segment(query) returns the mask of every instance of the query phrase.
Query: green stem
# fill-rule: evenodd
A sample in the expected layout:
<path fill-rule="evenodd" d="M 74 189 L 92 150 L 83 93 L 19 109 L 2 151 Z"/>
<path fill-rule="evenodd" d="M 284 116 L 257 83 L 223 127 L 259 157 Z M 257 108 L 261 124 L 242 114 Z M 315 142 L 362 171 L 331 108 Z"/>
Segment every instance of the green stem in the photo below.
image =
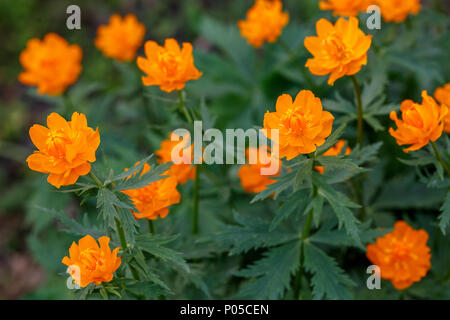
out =
<path fill-rule="evenodd" d="M 309 237 L 313 216 L 313 209 L 311 209 L 308 214 L 305 223 L 303 231 L 301 235 L 301 241 L 302 241 L 300 249 L 299 264 L 299 269 L 297 273 L 294 285 L 294 299 L 299 299 L 300 297 L 300 292 L 304 266 L 304 241 Z"/>
<path fill-rule="evenodd" d="M 450 179 L 450 170 L 447 164 L 442 158 L 438 149 L 435 142 L 431 141 L 430 142 L 436 156 L 436 159 L 440 162 L 447 174 Z"/>
<path fill-rule="evenodd" d="M 155 234 L 155 232 L 154 225 L 152 220 L 148 220 L 149 233 L 151 234 Z"/>
<path fill-rule="evenodd" d="M 304 66 L 300 64 L 294 51 L 288 46 L 286 42 L 280 38 L 279 38 L 278 42 L 284 50 L 289 56 L 291 61 L 294 61 L 295 64 L 298 69 L 302 74 L 305 80 L 307 85 L 310 90 L 315 91 L 315 87 L 309 75 L 308 70 Z"/>
<path fill-rule="evenodd" d="M 181 110 L 185 116 L 188 122 L 191 123 L 193 122 L 193 120 L 187 109 L 183 98 L 182 91 L 178 90 L 177 89 L 177 93 L 179 98 L 179 103 Z"/>
<path fill-rule="evenodd" d="M 357 102 L 357 141 L 360 147 L 361 149 L 363 145 L 363 110 L 361 96 L 361 92 L 360 87 L 356 78 L 353 74 L 351 77 L 354 86 L 355 94 Z"/>
<path fill-rule="evenodd" d="M 88 174 L 88 175 L 99 188 L 102 188 L 104 186 L 102 182 L 98 179 L 92 171 L 92 169 Z"/>
<path fill-rule="evenodd" d="M 116 225 L 117 232 L 120 242 L 121 246 L 123 251 L 126 251 L 127 247 L 127 245 L 124 232 L 120 222 L 117 218 L 114 218 Z M 115 210 L 117 211 L 117 209 L 115 206 Z"/>
<path fill-rule="evenodd" d="M 197 164 L 196 169 L 194 187 L 194 191 L 193 198 L 194 196 L 193 213 L 193 234 L 197 234 L 198 232 L 198 218 L 199 198 L 199 188 L 200 172 L 201 166 Z"/>

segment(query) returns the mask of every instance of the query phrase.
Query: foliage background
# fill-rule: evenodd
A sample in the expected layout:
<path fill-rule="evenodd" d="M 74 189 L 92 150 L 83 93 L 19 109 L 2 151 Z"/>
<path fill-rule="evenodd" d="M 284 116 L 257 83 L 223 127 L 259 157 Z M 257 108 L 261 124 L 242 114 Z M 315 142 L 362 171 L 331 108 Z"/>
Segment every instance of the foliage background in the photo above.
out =
<path fill-rule="evenodd" d="M 139 82 L 139 72 L 135 64 L 120 64 L 104 57 L 93 45 L 97 26 L 106 23 L 112 13 L 134 13 L 147 28 L 146 38 L 162 42 L 167 36 L 194 43 L 195 63 L 205 76 L 187 85 L 188 104 L 200 110 L 209 123 L 220 129 L 260 127 L 265 110 L 273 109 L 277 97 L 283 93 L 295 94 L 306 85 L 296 66 L 304 63 L 308 55 L 302 44 L 304 36 L 314 34 L 315 21 L 320 17 L 332 18 L 328 12 L 319 12 L 316 0 L 284 0 L 284 8 L 290 13 L 290 21 L 281 38 L 294 50 L 295 60 L 276 44 L 269 44 L 257 52 L 240 37 L 236 24 L 254 1 L 231 1 L 192 0 L 76 1 L 82 11 L 82 30 L 70 31 L 65 28 L 66 7 L 74 1 L 4 0 L 0 2 L 0 33 L 2 41 L 0 83 L 0 299 L 64 299 L 72 297 L 66 286 L 65 267 L 60 262 L 77 236 L 62 232 L 62 226 L 39 207 L 61 210 L 77 220 L 85 213 L 88 221 L 95 224 L 97 215 L 95 203 L 87 202 L 81 207 L 72 195 L 57 193 L 45 182 L 45 177 L 28 169 L 24 160 L 33 150 L 27 129 L 34 123 L 43 123 L 48 112 L 62 109 L 62 99 L 36 95 L 36 91 L 18 84 L 17 76 L 21 70 L 18 58 L 28 39 L 35 37 L 42 38 L 47 32 L 55 32 L 83 48 L 83 71 L 79 80 L 70 90 L 71 99 L 80 111 L 86 113 L 91 127 L 101 127 L 101 143 L 97 165 L 114 167 L 117 172 L 156 150 L 171 129 L 184 125 L 170 113 L 175 96 L 163 94 L 156 88 L 142 88 Z M 383 142 L 377 161 L 371 162 L 365 188 L 369 214 L 376 226 L 390 228 L 397 219 L 405 219 L 413 225 L 427 229 L 431 237 L 432 269 L 426 279 L 415 285 L 404 296 L 385 281 L 381 291 L 370 291 L 365 288 L 365 269 L 369 264 L 362 250 L 348 246 L 330 246 L 326 240 L 321 246 L 356 284 L 352 292 L 353 298 L 450 298 L 450 271 L 449 240 L 436 229 L 438 212 L 446 193 L 441 189 L 427 188 L 414 169 L 397 160 L 406 157 L 386 130 L 391 124 L 387 114 L 405 99 L 420 100 L 420 91 L 426 89 L 429 93 L 450 80 L 450 61 L 449 4 L 446 0 L 423 1 L 425 9 L 417 16 L 398 26 L 382 23 L 382 30 L 368 31 L 376 37 L 369 55 L 369 63 L 357 77 L 363 80 L 367 104 L 381 101 L 374 114 L 367 121 L 365 134 L 369 142 Z M 261 247 L 239 248 L 233 238 L 243 234 L 239 228 L 258 234 L 254 228 L 264 227 L 277 210 L 277 204 L 269 200 L 248 205 L 253 196 L 244 194 L 237 177 L 237 166 L 214 166 L 208 169 L 216 179 L 202 178 L 200 193 L 200 237 L 190 237 L 186 225 L 190 226 L 192 181 L 182 187 L 182 204 L 173 207 L 167 219 L 155 222 L 156 232 L 168 235 L 180 233 L 182 237 L 170 245 L 188 260 L 192 272 L 188 274 L 168 268 L 159 271 L 161 278 L 171 278 L 172 298 L 233 298 L 244 287 L 249 292 L 268 292 L 269 298 L 278 298 L 284 280 L 271 273 L 272 283 L 263 288 L 247 286 L 236 272 L 263 257 L 268 251 Z M 341 78 L 333 87 L 326 85 L 325 77 L 312 77 L 318 88 L 315 94 L 324 100 L 324 104 L 342 123 L 352 119 L 353 95 L 350 81 Z M 344 133 L 351 146 L 355 145 L 355 127 L 349 126 Z M 271 237 L 282 237 L 289 233 L 284 229 Z M 255 217 L 261 218 L 260 225 L 247 221 Z M 254 270 L 246 275 L 262 275 Z M 264 235 L 260 242 L 271 240 Z"/>

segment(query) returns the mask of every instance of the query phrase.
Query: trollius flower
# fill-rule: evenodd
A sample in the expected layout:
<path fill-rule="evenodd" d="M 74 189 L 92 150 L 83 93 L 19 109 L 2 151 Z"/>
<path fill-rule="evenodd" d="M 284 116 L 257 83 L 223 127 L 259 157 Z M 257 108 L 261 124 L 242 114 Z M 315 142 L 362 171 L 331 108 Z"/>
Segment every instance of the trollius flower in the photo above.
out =
<path fill-rule="evenodd" d="M 29 131 L 31 140 L 38 150 L 31 155 L 26 160 L 30 169 L 36 171 L 49 174 L 47 181 L 54 186 L 58 188 L 61 186 L 74 184 L 80 176 L 88 174 L 91 168 L 90 163 L 95 162 L 96 158 L 95 153 L 100 143 L 100 137 L 98 129 L 94 130 L 87 126 L 87 121 L 85 115 L 80 113 L 75 112 L 72 116 L 71 121 L 67 121 L 57 113 L 51 113 L 47 118 L 47 124 L 48 128 L 41 125 L 36 124 L 31 127 Z"/>
<path fill-rule="evenodd" d="M 441 104 L 447 106 L 447 108 L 450 108 L 450 83 L 448 83 L 442 87 L 436 89 L 434 95 L 435 99 Z M 450 112 L 445 116 L 444 121 L 444 130 L 448 133 L 450 133 Z"/>
<path fill-rule="evenodd" d="M 183 159 L 182 163 L 178 164 L 172 164 L 170 168 L 168 173 L 172 176 L 176 177 L 179 184 L 184 184 L 190 179 L 194 179 L 196 170 L 196 167 L 192 165 L 193 157 L 193 145 L 187 146 L 185 142 L 173 141 L 171 139 L 167 139 L 162 141 L 160 145 L 160 149 L 154 153 L 159 157 L 158 160 L 161 163 L 165 163 L 173 161 L 172 156 L 172 151 L 177 145 L 182 147 L 180 149 L 179 156 L 182 157 L 185 155 L 189 155 L 187 159 Z M 187 136 L 185 141 L 190 140 Z M 169 137 L 172 135 L 170 133 Z"/>
<path fill-rule="evenodd" d="M 395 223 L 393 231 L 376 240 L 376 244 L 369 244 L 367 247 L 367 258 L 374 264 L 380 266 L 381 278 L 391 281 L 396 289 L 401 290 L 410 287 L 413 283 L 421 280 L 426 274 L 431 267 L 430 258 L 431 258 L 430 249 L 427 245 L 428 233 L 424 230 L 414 230 L 405 221 L 399 221 Z"/>
<path fill-rule="evenodd" d="M 307 154 L 315 151 L 317 146 L 322 145 L 331 132 L 334 118 L 330 112 L 323 110 L 321 100 L 308 90 L 302 90 L 297 95 L 293 102 L 290 95 L 286 94 L 279 96 L 276 105 L 276 112 L 270 112 L 268 110 L 264 116 L 264 129 L 278 129 L 279 131 L 279 141 L 272 141 L 279 146 L 279 155 L 280 159 L 286 157 L 288 161 L 300 154 Z M 271 131 L 267 130 L 268 138 L 271 138 Z"/>
<path fill-rule="evenodd" d="M 248 148 L 246 151 L 247 160 L 250 153 L 257 155 L 256 159 L 256 163 L 252 163 L 243 165 L 239 168 L 238 175 L 242 186 L 246 193 L 257 193 L 262 191 L 266 189 L 268 185 L 276 181 L 270 178 L 279 175 L 281 166 L 281 162 L 279 159 L 275 159 L 267 150 L 267 147 L 263 146 L 261 151 L 257 148 Z M 271 166 L 272 161 L 278 161 L 278 169 L 276 173 L 272 175 L 262 175 L 261 168 L 267 168 Z M 264 159 L 260 157 L 260 152 L 265 152 Z"/>
<path fill-rule="evenodd" d="M 106 236 L 103 236 L 98 239 L 98 243 L 92 236 L 88 235 L 79 240 L 79 244 L 73 242 L 69 250 L 70 257 L 64 257 L 61 262 L 69 267 L 69 272 L 76 283 L 82 287 L 85 287 L 91 283 L 98 285 L 104 282 L 110 282 L 113 278 L 113 274 L 121 264 L 121 258 L 116 256 L 120 248 L 115 248 L 112 252 L 109 246 L 110 238 Z"/>
<path fill-rule="evenodd" d="M 145 26 L 138 21 L 135 15 L 129 14 L 122 18 L 119 14 L 115 14 L 110 17 L 108 25 L 101 25 L 97 30 L 97 36 L 95 40 L 95 44 L 98 49 L 102 51 L 105 56 L 122 61 L 130 61 L 135 58 L 137 50 L 142 44 L 146 29 Z"/>
<path fill-rule="evenodd" d="M 346 16 L 357 16 L 359 12 L 365 12 L 367 8 L 372 2 L 369 0 L 323 0 L 319 2 L 319 8 L 322 10 L 333 10 L 333 15 Z"/>
<path fill-rule="evenodd" d="M 81 63 L 82 55 L 82 49 L 77 45 L 69 45 L 67 41 L 55 33 L 49 33 L 42 40 L 35 38 L 31 39 L 27 43 L 26 49 L 21 52 L 20 57 L 20 62 L 25 71 L 19 74 L 18 78 L 21 83 L 31 86 L 37 86 L 38 94 L 47 94 L 53 96 L 62 94 L 68 86 L 76 82 L 82 69 Z"/>
<path fill-rule="evenodd" d="M 148 186 L 137 189 L 126 190 L 121 191 L 130 197 L 134 205 L 139 212 L 132 212 L 136 219 L 140 219 L 145 218 L 151 220 L 156 220 L 158 217 L 165 218 L 169 212 L 169 206 L 180 202 L 181 196 L 177 189 L 177 178 L 173 176 L 170 176 L 151 183 Z M 150 170 L 150 166 L 145 162 L 142 174 L 143 174 Z"/>
<path fill-rule="evenodd" d="M 393 22 L 398 23 L 403 22 L 407 18 L 409 14 L 417 14 L 421 9 L 420 0 L 376 0 L 375 4 L 380 7 L 381 14 L 384 20 L 388 22 Z"/>
<path fill-rule="evenodd" d="M 288 13 L 282 11 L 282 2 L 279 0 L 256 0 L 254 6 L 247 11 L 246 20 L 242 20 L 237 23 L 240 30 L 241 36 L 247 39 L 248 43 L 252 45 L 256 48 L 260 48 L 265 41 L 270 42 L 275 42 L 281 34 L 283 29 L 287 24 L 289 20 L 289 16 Z"/>
<path fill-rule="evenodd" d="M 194 65 L 194 61 L 192 53 L 193 49 L 192 44 L 184 42 L 181 49 L 176 40 L 171 38 L 165 40 L 164 48 L 153 41 L 147 41 L 144 46 L 146 58 L 142 57 L 137 57 L 137 65 L 146 75 L 142 77 L 142 81 L 145 86 L 150 86 L 155 85 L 159 86 L 162 91 L 170 92 L 174 90 L 183 90 L 187 81 L 199 79 L 203 74 Z"/>
<path fill-rule="evenodd" d="M 340 139 L 337 143 L 325 152 L 322 154 L 325 156 L 337 156 L 341 154 L 342 152 L 343 147 L 345 146 L 346 142 L 344 139 Z M 324 170 L 324 167 L 322 166 L 315 166 L 315 171 L 316 169 L 319 173 L 323 174 Z M 351 153 L 351 148 L 347 146 L 345 150 L 345 155 L 347 155 Z"/>
<path fill-rule="evenodd" d="M 358 28 L 358 19 L 350 16 L 349 20 L 340 17 L 334 26 L 327 19 L 320 19 L 316 24 L 316 28 L 317 36 L 306 37 L 304 41 L 305 48 L 315 57 L 307 59 L 306 66 L 313 75 L 329 75 L 328 84 L 333 85 L 336 80 L 346 75 L 353 75 L 359 72 L 363 65 L 367 64 L 367 52 L 370 48 L 372 39 L 371 35 L 366 35 Z"/>
<path fill-rule="evenodd" d="M 402 119 L 398 119 L 396 111 L 391 111 L 390 118 L 395 122 L 397 129 L 390 128 L 389 132 L 396 140 L 398 145 L 412 145 L 404 150 L 406 152 L 412 151 L 420 149 L 426 145 L 431 141 L 435 141 L 441 136 L 444 126 L 444 120 L 448 113 L 448 109 L 446 105 L 439 106 L 433 98 L 429 96 L 425 90 L 421 93 L 423 99 L 422 104 L 416 103 L 411 100 L 406 100 L 402 102 L 400 109 L 402 115 Z"/>

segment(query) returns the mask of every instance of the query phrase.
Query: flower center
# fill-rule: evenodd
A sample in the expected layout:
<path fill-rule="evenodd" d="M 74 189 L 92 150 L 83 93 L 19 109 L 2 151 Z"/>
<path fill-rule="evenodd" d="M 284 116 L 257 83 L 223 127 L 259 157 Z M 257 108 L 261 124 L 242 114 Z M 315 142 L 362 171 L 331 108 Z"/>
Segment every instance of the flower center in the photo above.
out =
<path fill-rule="evenodd" d="M 99 257 L 98 251 L 91 248 L 85 250 L 80 253 L 80 260 L 86 268 L 87 269 L 91 271 L 95 271 L 98 267 L 102 267 L 104 264 L 104 260 L 101 254 Z"/>
<path fill-rule="evenodd" d="M 347 47 L 339 36 L 335 33 L 334 33 L 324 40 L 324 45 L 326 49 L 325 51 L 335 60 L 344 60 L 351 56 L 351 52 L 347 49 Z"/>
<path fill-rule="evenodd" d="M 178 69 L 181 62 L 181 58 L 179 55 L 175 55 L 173 52 L 168 51 L 161 53 L 159 56 L 159 63 L 162 67 L 163 71 L 167 74 L 165 75 L 171 76 L 175 75 L 178 73 Z"/>
<path fill-rule="evenodd" d="M 397 260 L 407 260 L 409 257 L 410 253 L 410 249 L 408 245 L 403 242 L 399 241 L 398 241 L 394 244 L 393 253 L 394 255 Z"/>

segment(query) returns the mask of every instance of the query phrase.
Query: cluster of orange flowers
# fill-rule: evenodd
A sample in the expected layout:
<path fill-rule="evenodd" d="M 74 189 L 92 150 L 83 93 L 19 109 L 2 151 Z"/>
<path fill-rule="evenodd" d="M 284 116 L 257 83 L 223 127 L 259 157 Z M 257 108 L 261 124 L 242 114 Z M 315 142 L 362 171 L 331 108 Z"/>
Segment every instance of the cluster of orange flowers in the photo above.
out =
<path fill-rule="evenodd" d="M 241 166 L 238 174 L 245 192 L 256 193 L 265 189 L 280 172 L 267 176 L 261 175 L 261 170 L 273 161 L 290 160 L 301 154 L 312 154 L 331 135 L 334 118 L 330 112 L 324 110 L 320 99 L 308 90 L 301 90 L 294 99 L 286 93 L 277 98 L 275 111 L 264 114 L 264 129 L 279 129 L 279 137 L 272 141 L 279 150 L 279 158 L 273 158 L 266 146 L 262 147 L 267 161 L 258 158 L 257 163 Z M 88 127 L 86 117 L 76 111 L 69 122 L 54 112 L 47 117 L 47 127 L 36 124 L 30 128 L 30 137 L 37 149 L 27 160 L 29 168 L 49 175 L 47 181 L 57 188 L 76 183 L 79 177 L 89 173 L 100 143 L 99 131 Z M 316 22 L 317 36 L 305 37 L 304 45 L 313 56 L 304 65 L 315 75 L 329 75 L 328 84 L 333 85 L 338 78 L 358 73 L 367 62 L 367 53 L 371 46 L 372 37 L 363 33 L 355 16 L 373 2 L 369 0 L 324 0 L 319 3 L 321 10 L 332 10 L 335 15 L 350 16 L 349 20 L 340 17 L 334 25 L 324 18 Z M 381 267 L 381 277 L 390 280 L 397 289 L 405 289 L 425 276 L 430 267 L 430 251 L 426 244 L 428 236 L 424 230 L 414 230 L 401 220 L 395 224 L 395 230 L 367 246 L 367 258 Z M 63 93 L 67 87 L 76 81 L 81 70 L 81 49 L 76 45 L 70 45 L 58 35 L 50 33 L 42 41 L 33 38 L 19 57 L 25 71 L 18 76 L 23 84 L 37 86 L 40 94 L 57 95 Z M 396 122 L 397 129 L 388 129 L 399 145 L 412 145 L 404 151 L 417 150 L 440 137 L 443 131 L 450 132 L 450 83 L 434 92 L 437 102 L 424 91 L 422 105 L 406 99 L 401 105 L 402 120 L 398 118 L 393 110 L 389 117 Z M 183 90 L 187 81 L 198 79 L 203 75 L 194 65 L 192 44 L 183 42 L 181 49 L 176 39 L 166 39 L 163 47 L 150 40 L 144 44 L 145 57 L 137 57 L 136 64 L 144 73 L 142 83 L 147 86 L 157 85 L 163 91 Z M 122 191 L 130 197 L 138 211 L 132 213 L 136 219 L 154 219 L 167 217 L 171 205 L 179 203 L 182 198 L 176 187 L 194 178 L 197 169 L 188 161 L 178 164 L 172 164 L 165 177 L 142 188 Z M 86 236 L 69 248 L 70 258 L 65 256 L 62 262 L 68 266 L 75 282 L 83 287 L 91 283 L 110 282 L 121 261 L 117 248 L 111 251 L 108 237 L 98 238 L 99 246 L 94 238 Z M 114 14 L 107 25 L 99 27 L 95 44 L 105 56 L 123 61 L 134 60 L 145 35 L 145 28 L 132 14 L 123 18 Z M 281 0 L 257 0 L 247 14 L 247 19 L 238 23 L 242 36 L 258 49 L 265 42 L 275 42 L 288 22 L 288 14 L 282 11 Z M 417 13 L 420 9 L 419 0 L 390 1 L 376 0 L 386 20 L 398 22 L 404 20 L 409 13 Z M 172 161 L 172 151 L 179 141 L 164 140 L 156 153 L 161 164 Z M 327 156 L 341 155 L 346 142 L 341 140 L 323 154 Z M 192 156 L 192 146 L 184 146 L 186 153 Z M 142 174 L 152 169 L 146 162 Z M 317 172 L 324 173 L 323 166 L 315 166 Z M 272 140 L 271 130 L 267 130 L 267 137 Z M 352 150 L 347 146 L 344 153 L 348 155 Z"/>
<path fill-rule="evenodd" d="M 361 12 L 366 12 L 367 8 L 372 5 L 375 5 L 379 7 L 382 16 L 385 21 L 399 23 L 407 19 L 409 14 L 417 14 L 421 9 L 420 0 L 321 0 L 318 7 L 322 10 L 332 10 L 333 15 L 344 16 L 356 16 Z"/>

